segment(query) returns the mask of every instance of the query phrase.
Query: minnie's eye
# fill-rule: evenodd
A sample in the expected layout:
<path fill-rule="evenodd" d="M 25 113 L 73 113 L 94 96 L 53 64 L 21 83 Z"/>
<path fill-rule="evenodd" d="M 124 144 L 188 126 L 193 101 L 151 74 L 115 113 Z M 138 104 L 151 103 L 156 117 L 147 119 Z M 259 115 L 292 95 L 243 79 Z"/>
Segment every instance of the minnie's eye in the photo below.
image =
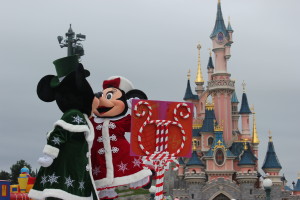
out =
<path fill-rule="evenodd" d="M 108 92 L 106 95 L 106 99 L 109 99 L 107 100 L 112 99 L 113 95 L 113 93 L 112 92 Z"/>

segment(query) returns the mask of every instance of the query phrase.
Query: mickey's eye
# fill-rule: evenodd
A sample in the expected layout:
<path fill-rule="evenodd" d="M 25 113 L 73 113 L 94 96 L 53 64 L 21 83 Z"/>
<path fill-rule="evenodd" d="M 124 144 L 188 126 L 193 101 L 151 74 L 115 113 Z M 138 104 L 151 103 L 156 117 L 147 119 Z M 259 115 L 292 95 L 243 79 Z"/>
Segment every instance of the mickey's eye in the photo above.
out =
<path fill-rule="evenodd" d="M 110 100 L 110 98 L 111 100 L 113 96 L 113 92 L 108 92 L 106 95 L 106 99 Z"/>

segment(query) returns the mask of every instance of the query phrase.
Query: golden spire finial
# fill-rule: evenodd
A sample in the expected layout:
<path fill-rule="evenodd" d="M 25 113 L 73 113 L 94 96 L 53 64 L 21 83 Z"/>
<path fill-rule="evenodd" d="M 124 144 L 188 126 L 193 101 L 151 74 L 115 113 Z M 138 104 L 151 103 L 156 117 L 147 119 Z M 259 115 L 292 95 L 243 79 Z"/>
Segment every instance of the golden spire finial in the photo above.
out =
<path fill-rule="evenodd" d="M 208 48 L 210 56 L 211 58 L 212 54 L 211 48 Z"/>
<path fill-rule="evenodd" d="M 230 23 L 230 16 L 228 16 L 228 23 Z"/>
<path fill-rule="evenodd" d="M 197 139 L 193 139 L 193 151 L 196 151 L 197 149 Z"/>
<path fill-rule="evenodd" d="M 198 66 L 196 78 L 195 82 L 198 83 L 198 82 L 202 82 L 202 83 L 204 82 L 201 70 L 200 55 L 200 51 L 201 47 L 200 42 L 197 46 L 198 52 Z"/>
<path fill-rule="evenodd" d="M 243 79 L 242 87 L 243 85 L 243 93 L 245 93 L 245 89 L 246 85 L 245 81 Z"/>
<path fill-rule="evenodd" d="M 188 71 L 187 78 L 188 76 L 188 80 L 190 80 L 190 75 L 191 77 L 190 72 L 190 68 Z"/>
<path fill-rule="evenodd" d="M 268 132 L 269 134 L 269 142 L 272 142 L 272 138 L 271 131 L 270 128 Z"/>
<path fill-rule="evenodd" d="M 222 3 L 220 1 L 220 0 L 218 0 L 218 4 Z"/>
<path fill-rule="evenodd" d="M 244 139 L 244 143 L 243 141 L 244 145 L 244 150 L 247 150 L 248 148 L 247 143 L 248 139 Z"/>
<path fill-rule="evenodd" d="M 253 118 L 253 128 L 252 132 L 253 130 L 252 137 L 252 143 L 255 144 L 259 144 L 260 142 L 258 138 L 258 135 L 256 125 L 256 118 L 255 114 L 256 114 L 254 110 L 254 105 L 252 105 L 251 112 L 252 110 Z"/>
<path fill-rule="evenodd" d="M 216 120 L 214 120 L 214 131 L 223 131 L 223 125 L 224 121 L 222 120 L 221 124 L 219 124 L 221 125 L 217 124 Z"/>

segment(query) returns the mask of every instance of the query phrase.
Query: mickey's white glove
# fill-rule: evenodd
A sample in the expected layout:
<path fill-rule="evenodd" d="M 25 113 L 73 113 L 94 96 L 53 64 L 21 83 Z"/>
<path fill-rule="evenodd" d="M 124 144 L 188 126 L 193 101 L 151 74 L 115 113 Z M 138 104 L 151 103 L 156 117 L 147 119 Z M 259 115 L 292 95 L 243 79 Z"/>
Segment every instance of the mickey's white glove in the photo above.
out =
<path fill-rule="evenodd" d="M 38 163 L 43 167 L 49 167 L 53 162 L 53 158 L 50 156 L 46 154 L 43 155 L 45 156 L 43 156 L 38 159 Z"/>

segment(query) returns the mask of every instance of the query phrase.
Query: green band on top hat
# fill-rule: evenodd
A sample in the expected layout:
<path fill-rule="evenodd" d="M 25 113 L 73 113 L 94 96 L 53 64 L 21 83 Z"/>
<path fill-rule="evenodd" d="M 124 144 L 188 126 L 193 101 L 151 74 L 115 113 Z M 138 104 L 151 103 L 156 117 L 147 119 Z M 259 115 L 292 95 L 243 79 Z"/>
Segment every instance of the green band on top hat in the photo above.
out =
<path fill-rule="evenodd" d="M 50 83 L 50 86 L 53 88 L 57 87 L 66 76 L 72 72 L 75 71 L 79 63 L 77 54 L 72 56 L 64 57 L 53 61 L 54 66 L 55 65 L 57 76 L 53 77 Z M 85 72 L 85 77 L 89 76 L 90 74 L 88 70 L 84 70 Z"/>
<path fill-rule="evenodd" d="M 58 79 L 59 78 L 63 77 L 67 75 L 76 69 L 77 66 L 79 62 L 78 61 L 78 56 L 76 55 L 72 56 L 70 56 L 58 59 L 53 62 L 53 63 L 55 66 L 57 74 Z"/>

